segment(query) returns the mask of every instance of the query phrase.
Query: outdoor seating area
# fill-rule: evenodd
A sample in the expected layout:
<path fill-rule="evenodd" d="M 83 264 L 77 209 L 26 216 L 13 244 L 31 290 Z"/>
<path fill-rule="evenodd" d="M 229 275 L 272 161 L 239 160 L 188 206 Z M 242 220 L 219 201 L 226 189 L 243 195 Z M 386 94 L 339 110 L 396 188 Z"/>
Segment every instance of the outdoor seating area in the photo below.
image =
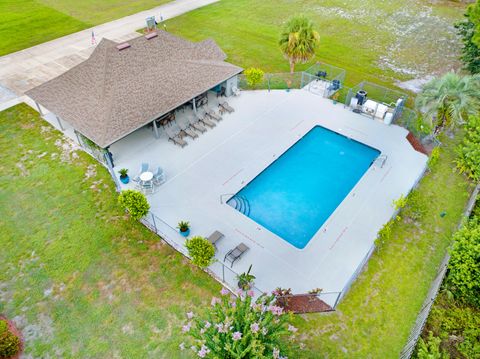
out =
<path fill-rule="evenodd" d="M 398 91 L 396 91 L 374 84 L 367 82 L 363 82 L 349 90 L 346 100 L 346 105 L 351 108 L 354 112 L 372 117 L 372 118 L 383 122 L 388 125 L 395 121 L 401 115 L 407 99 L 407 95 Z"/>
<path fill-rule="evenodd" d="M 318 62 L 306 70 L 302 73 L 302 87 L 315 94 L 328 98 L 332 96 L 336 92 L 342 88 L 345 78 L 346 71 L 343 69 L 323 63 Z"/>
<path fill-rule="evenodd" d="M 155 192 L 156 188 L 165 182 L 166 178 L 165 174 L 162 168 L 159 166 L 151 168 L 148 163 L 142 163 L 139 172 L 132 180 L 136 184 L 136 188 L 146 194 L 150 194 Z"/>
<path fill-rule="evenodd" d="M 178 110 L 176 114 L 168 116 L 169 120 L 163 128 L 163 130 L 170 142 L 183 148 L 189 144 L 185 139 L 187 137 L 193 140 L 197 139 L 199 135 L 205 133 L 208 129 L 212 129 L 222 120 L 225 113 L 229 114 L 234 112 L 234 109 L 227 101 L 219 99 L 216 108 L 208 106 L 209 100 L 208 92 L 198 98 L 202 99 L 196 105 L 193 111 L 182 109 Z M 218 99 L 210 99 L 211 103 Z"/>

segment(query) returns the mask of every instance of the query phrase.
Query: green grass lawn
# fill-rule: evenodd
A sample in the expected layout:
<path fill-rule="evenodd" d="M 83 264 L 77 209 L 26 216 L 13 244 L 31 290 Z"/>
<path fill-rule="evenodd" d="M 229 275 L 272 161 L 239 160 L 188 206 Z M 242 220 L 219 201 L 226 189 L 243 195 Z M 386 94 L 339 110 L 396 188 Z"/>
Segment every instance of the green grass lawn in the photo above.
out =
<path fill-rule="evenodd" d="M 308 315 L 298 319 L 298 325 L 308 338 L 306 357 L 314 357 L 314 353 L 321 353 L 332 358 L 344 357 L 349 358 L 393 358 L 397 357 L 405 343 L 430 286 L 460 220 L 471 189 L 470 183 L 453 169 L 454 150 L 459 141 L 445 138 L 440 160 L 422 180 L 418 189 L 421 202 L 427 204 L 428 209 L 420 222 L 414 223 L 402 220 L 394 224 L 391 239 L 375 251 L 365 270 L 354 283 L 350 291 L 334 313 L 329 315 Z M 444 217 L 439 217 L 442 210 L 448 214 Z"/>
<path fill-rule="evenodd" d="M 180 327 L 185 312 L 208 302 L 212 293 L 220 289 L 220 285 L 203 272 L 193 268 L 183 257 L 138 223 L 131 222 L 117 206 L 114 186 L 105 168 L 80 151 L 70 152 L 61 135 L 26 105 L 20 105 L 0 113 L 0 152 L 2 156 L 0 163 L 0 261 L 0 311 L 20 322 L 26 341 L 26 352 L 34 357 L 65 357 L 114 358 L 180 357 L 178 350 Z"/>
<path fill-rule="evenodd" d="M 91 0 L 1 0 L 0 4 L 0 56 L 26 48 L 87 28 L 147 9 L 153 8 L 169 1 L 170 0 L 138 0 L 134 1 L 116 0 L 105 0 L 101 1 Z"/>
<path fill-rule="evenodd" d="M 369 80 L 390 85 L 393 79 L 405 79 L 448 69 L 456 64 L 458 44 L 450 25 L 462 17 L 463 8 L 457 4 L 442 2 L 432 5 L 420 0 L 403 0 L 347 2 L 340 0 L 325 0 L 320 2 L 313 0 L 270 0 L 266 1 L 246 0 L 223 0 L 218 3 L 207 6 L 167 21 L 168 30 L 194 40 L 201 40 L 208 37 L 214 38 L 228 55 L 230 61 L 243 67 L 258 66 L 268 72 L 282 72 L 290 70 L 288 63 L 283 57 L 278 47 L 278 40 L 282 25 L 293 13 L 305 13 L 314 21 L 321 37 L 321 43 L 315 61 L 319 60 L 347 69 L 347 84 L 351 86 L 363 80 Z M 393 72 L 397 67 L 412 74 Z M 298 66 L 299 71 L 311 65 L 313 61 L 308 64 Z"/>
<path fill-rule="evenodd" d="M 68 357 L 180 357 L 177 346 L 180 341 L 178 326 L 186 309 L 204 304 L 219 285 L 203 273 L 193 269 L 184 259 L 141 226 L 126 219 L 115 203 L 115 193 L 108 173 L 85 154 L 78 152 L 75 158 L 62 148 L 61 136 L 24 105 L 0 113 L 0 150 L 2 154 L 0 188 L 0 262 L 9 264 L 0 273 L 0 310 L 22 322 L 27 341 L 27 352 L 33 356 L 58 356 L 58 350 Z M 405 79 L 414 75 L 400 75 L 382 64 L 382 56 L 393 56 L 403 67 L 430 72 L 439 70 L 452 63 L 448 49 L 437 45 L 450 34 L 441 26 L 461 17 L 462 8 L 441 2 L 434 5 L 418 0 L 352 2 L 345 4 L 339 0 L 256 1 L 250 0 L 224 0 L 167 22 L 168 30 L 195 40 L 213 36 L 227 53 L 230 61 L 245 67 L 258 66 L 269 72 L 288 71 L 288 63 L 283 58 L 276 43 L 280 26 L 293 12 L 305 12 L 317 22 L 323 40 L 316 58 L 347 69 L 347 84 L 352 85 L 363 79 L 391 85 L 395 79 Z M 454 149 L 458 141 L 445 138 L 440 162 L 422 181 L 419 188 L 421 198 L 430 205 L 422 221 L 416 224 L 400 222 L 394 225 L 392 239 L 374 253 L 366 268 L 334 313 L 323 315 L 307 315 L 295 317 L 307 348 L 296 356 L 308 358 L 396 358 L 404 344 L 466 203 L 471 184 L 453 170 Z M 425 18 L 430 19 L 425 30 L 409 33 L 402 26 L 417 24 Z M 61 8 L 62 2 L 50 1 L 58 9 L 86 23 L 90 14 L 82 15 Z M 29 2 L 1 2 L 0 17 L 6 17 L 2 7 L 18 5 L 30 10 Z M 18 32 L 9 28 L 5 33 L 3 20 L 0 24 L 0 42 Z M 425 34 L 426 29 L 431 34 L 424 41 L 414 33 Z M 443 219 L 439 215 L 442 210 L 448 213 Z M 340 6 L 347 10 L 338 15 Z M 426 53 L 432 58 L 425 62 Z"/>

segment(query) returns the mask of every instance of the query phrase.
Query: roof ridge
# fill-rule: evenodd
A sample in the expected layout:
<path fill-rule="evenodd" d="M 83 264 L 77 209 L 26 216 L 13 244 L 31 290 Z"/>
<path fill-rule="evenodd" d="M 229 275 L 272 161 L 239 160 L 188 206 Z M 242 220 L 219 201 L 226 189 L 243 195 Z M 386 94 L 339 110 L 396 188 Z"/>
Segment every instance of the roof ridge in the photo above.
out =
<path fill-rule="evenodd" d="M 103 77 L 101 85 L 102 86 L 101 95 L 101 99 L 105 109 L 102 113 L 102 117 L 101 125 L 106 126 L 106 122 L 108 122 L 104 120 L 109 118 L 112 111 L 112 107 L 113 105 L 111 101 L 107 101 L 107 90 L 110 90 L 109 93 L 110 93 L 111 89 L 106 86 L 107 76 L 107 72 L 110 73 L 110 68 L 107 66 L 112 56 L 110 54 L 110 48 L 105 47 L 104 51 L 105 51 L 104 67 L 105 71 L 103 71 Z M 117 42 L 110 40 L 114 44 L 118 44 Z M 104 126 L 101 130 L 105 130 Z"/>

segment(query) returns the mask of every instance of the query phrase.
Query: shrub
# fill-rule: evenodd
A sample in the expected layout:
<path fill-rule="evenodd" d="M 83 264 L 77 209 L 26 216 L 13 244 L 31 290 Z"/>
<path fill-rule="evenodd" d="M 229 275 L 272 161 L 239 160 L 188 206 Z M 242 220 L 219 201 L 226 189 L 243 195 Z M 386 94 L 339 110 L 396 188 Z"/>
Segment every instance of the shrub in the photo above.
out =
<path fill-rule="evenodd" d="M 375 244 L 376 246 L 380 246 L 386 242 L 391 238 L 393 224 L 397 221 L 398 216 L 389 221 L 389 222 L 385 223 L 382 228 L 378 231 L 376 241 L 375 239 Z"/>
<path fill-rule="evenodd" d="M 434 167 L 438 162 L 440 157 L 440 147 L 434 147 L 432 151 L 428 160 L 428 166 L 430 169 Z"/>
<path fill-rule="evenodd" d="M 128 211 L 132 219 L 137 220 L 143 217 L 149 212 L 150 206 L 144 194 L 138 191 L 132 190 L 126 190 L 121 192 L 118 199 L 119 203 L 122 207 Z"/>
<path fill-rule="evenodd" d="M 406 202 L 407 202 L 406 206 L 402 210 L 403 217 L 407 218 L 413 221 L 416 221 L 422 218 L 425 213 L 427 209 L 427 203 L 422 198 L 418 190 L 412 190 L 407 197 Z"/>
<path fill-rule="evenodd" d="M 0 358 L 7 358 L 12 357 L 18 353 L 20 349 L 20 339 L 13 333 L 9 330 L 8 325 L 6 321 L 0 319 Z"/>
<path fill-rule="evenodd" d="M 262 69 L 252 67 L 245 70 L 244 72 L 247 82 L 250 87 L 254 87 L 262 82 L 264 77 L 264 73 Z"/>
<path fill-rule="evenodd" d="M 407 198 L 402 194 L 399 198 L 393 201 L 393 205 L 396 211 L 400 210 L 406 206 L 407 204 Z"/>
<path fill-rule="evenodd" d="M 213 263 L 215 251 L 214 247 L 207 239 L 200 236 L 196 236 L 189 239 L 187 239 L 185 245 L 188 250 L 189 254 L 192 258 L 192 262 L 196 265 L 202 268 L 208 267 L 209 265 Z"/>
<path fill-rule="evenodd" d="M 470 178 L 475 181 L 480 181 L 480 117 L 470 117 L 466 126 L 466 133 L 464 139 L 457 149 L 458 157 L 456 161 L 457 168 L 461 173 L 465 173 Z"/>
<path fill-rule="evenodd" d="M 465 223 L 467 224 L 454 234 L 454 243 L 451 252 L 451 257 L 449 263 L 449 272 L 447 278 L 447 283 L 451 290 L 455 298 L 466 302 L 474 306 L 480 307 L 480 222 L 479 218 L 475 218 Z"/>
<path fill-rule="evenodd" d="M 441 352 L 440 346 L 441 342 L 441 338 L 435 337 L 432 332 L 429 332 L 429 337 L 425 340 L 422 339 L 424 338 L 420 338 L 417 349 L 416 358 L 419 359 L 447 359 L 450 357 L 446 354 Z"/>
<path fill-rule="evenodd" d="M 237 297 L 229 295 L 229 291 L 224 288 L 221 292 L 221 298 L 213 297 L 210 308 L 206 309 L 204 314 L 198 316 L 192 313 L 187 313 L 188 322 L 183 326 L 182 330 L 187 336 L 188 346 L 195 351 L 198 357 L 205 358 L 285 358 L 289 345 L 294 338 L 294 333 L 298 330 L 287 322 L 291 319 L 291 314 L 284 313 L 282 308 L 274 304 L 275 299 L 274 295 L 268 296 L 264 294 L 254 302 L 253 297 L 253 292 L 239 292 Z M 186 344 L 182 343 L 179 348 L 184 349 Z"/>

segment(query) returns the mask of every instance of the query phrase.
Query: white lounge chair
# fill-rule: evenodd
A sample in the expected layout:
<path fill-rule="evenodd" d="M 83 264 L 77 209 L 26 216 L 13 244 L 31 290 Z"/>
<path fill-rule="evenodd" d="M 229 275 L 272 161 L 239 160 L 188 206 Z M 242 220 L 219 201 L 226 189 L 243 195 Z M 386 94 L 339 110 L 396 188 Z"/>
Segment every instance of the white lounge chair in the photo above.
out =
<path fill-rule="evenodd" d="M 169 140 L 178 145 L 182 147 L 182 148 L 188 144 L 188 143 L 181 138 L 178 133 L 173 132 L 171 128 L 167 127 L 166 126 L 165 131 Z"/>
<path fill-rule="evenodd" d="M 198 135 L 192 128 L 190 124 L 188 124 L 181 120 L 177 120 L 177 123 L 182 132 L 187 136 L 192 137 L 190 138 L 194 139 L 198 137 Z"/>
<path fill-rule="evenodd" d="M 207 116 L 216 121 L 218 121 L 217 122 L 222 120 L 222 117 L 213 110 L 214 109 L 207 108 L 206 111 L 206 116 Z"/>
<path fill-rule="evenodd" d="M 232 92 L 234 96 L 239 96 L 240 94 L 240 90 L 235 86 L 232 87 Z"/>
<path fill-rule="evenodd" d="M 200 122 L 209 127 L 212 128 L 216 126 L 216 124 L 208 119 L 205 114 L 201 115 L 197 114 L 195 114 L 196 117 Z"/>
<path fill-rule="evenodd" d="M 230 113 L 234 112 L 234 108 L 233 108 L 225 101 L 223 102 L 222 102 L 218 105 L 221 107 L 226 111 Z"/>
<path fill-rule="evenodd" d="M 203 133 L 207 131 L 207 130 L 200 122 L 199 124 L 200 120 L 198 118 L 190 117 L 189 116 L 188 120 L 191 126 L 197 130 Z"/>

